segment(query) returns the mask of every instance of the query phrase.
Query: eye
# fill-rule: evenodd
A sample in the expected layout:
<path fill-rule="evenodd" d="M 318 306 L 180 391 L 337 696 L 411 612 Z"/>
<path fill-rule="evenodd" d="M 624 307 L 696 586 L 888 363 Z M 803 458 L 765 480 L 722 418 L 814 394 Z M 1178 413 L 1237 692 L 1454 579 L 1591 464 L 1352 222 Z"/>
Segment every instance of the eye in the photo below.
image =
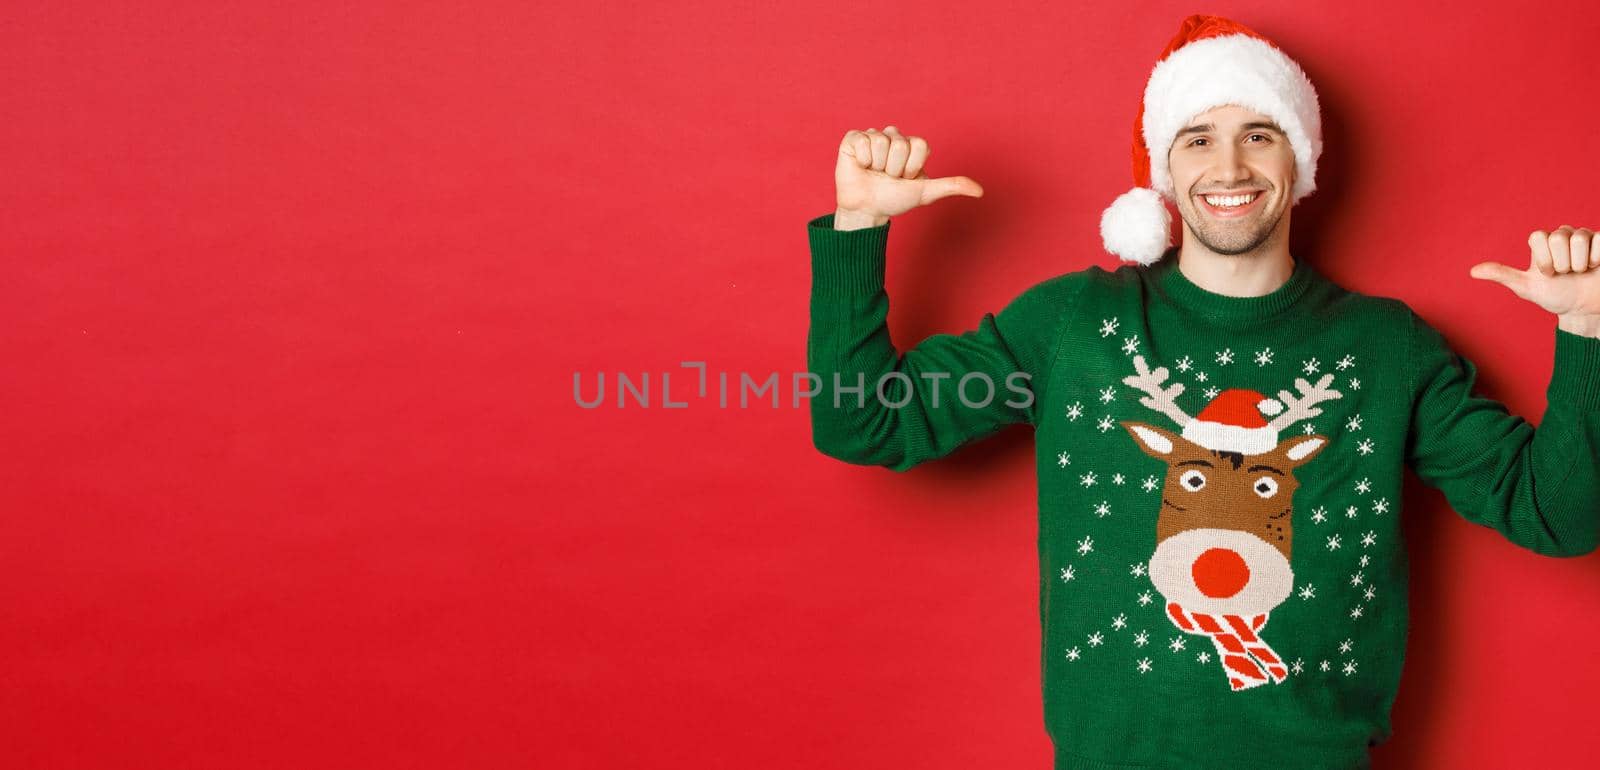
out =
<path fill-rule="evenodd" d="M 1206 483 L 1206 476 L 1200 471 L 1195 469 L 1191 469 L 1184 472 L 1180 477 L 1179 484 L 1189 491 L 1198 491 L 1204 487 Z"/>
<path fill-rule="evenodd" d="M 1253 489 L 1258 496 L 1265 498 L 1269 498 L 1275 495 L 1278 490 L 1278 483 L 1276 479 L 1268 476 L 1264 476 L 1257 479 L 1253 485 Z"/>
<path fill-rule="evenodd" d="M 1246 139 L 1252 139 L 1259 138 L 1266 142 L 1271 142 L 1271 137 L 1259 133 L 1252 134 Z"/>
<path fill-rule="evenodd" d="M 1190 141 L 1190 142 L 1186 145 L 1190 147 L 1199 146 L 1198 143 L 1209 141 L 1204 138 L 1197 138 Z"/>

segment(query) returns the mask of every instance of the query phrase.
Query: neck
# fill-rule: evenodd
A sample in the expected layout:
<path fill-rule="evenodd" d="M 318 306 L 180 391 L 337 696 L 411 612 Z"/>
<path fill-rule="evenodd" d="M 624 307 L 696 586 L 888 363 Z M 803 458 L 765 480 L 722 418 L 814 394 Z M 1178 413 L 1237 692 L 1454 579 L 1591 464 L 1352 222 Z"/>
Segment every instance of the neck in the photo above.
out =
<path fill-rule="evenodd" d="M 1178 269 L 1194 284 L 1205 290 L 1226 296 L 1251 297 L 1266 295 L 1281 287 L 1293 273 L 1294 263 L 1288 248 L 1288 240 L 1282 228 L 1276 229 L 1268 239 L 1252 251 L 1234 255 L 1217 254 L 1200 242 L 1185 225 L 1183 229 L 1183 241 L 1178 256 Z"/>

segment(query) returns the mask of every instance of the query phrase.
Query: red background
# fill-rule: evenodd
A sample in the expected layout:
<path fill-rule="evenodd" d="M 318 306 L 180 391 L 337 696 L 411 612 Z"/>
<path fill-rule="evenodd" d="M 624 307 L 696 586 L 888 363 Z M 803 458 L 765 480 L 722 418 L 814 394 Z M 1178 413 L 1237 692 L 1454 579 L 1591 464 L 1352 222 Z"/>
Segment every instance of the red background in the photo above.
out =
<path fill-rule="evenodd" d="M 1466 271 L 1482 258 L 1526 266 L 1529 230 L 1598 223 L 1597 23 L 1591 7 L 1577 2 L 1417 11 L 1402 3 L 1036 4 L 646 4 L 54 3 L 8 8 L 0 32 L 4 196 L 0 203 L 3 508 L 0 739 L 10 767 L 1048 768 L 1040 708 L 1031 436 L 1021 427 L 903 475 L 838 463 L 813 450 L 805 408 L 717 409 L 713 396 L 674 410 L 576 406 L 572 375 L 675 371 L 675 399 L 689 396 L 680 360 L 759 377 L 804 369 L 809 273 L 804 222 L 832 209 L 832 158 L 844 130 L 894 124 L 931 140 L 931 173 L 972 175 L 988 192 L 899 217 L 891 239 L 892 332 L 899 345 L 967 327 L 1040 279 L 1113 260 L 1098 247 L 1099 212 L 1129 185 L 1129 127 L 1145 76 L 1183 15 L 1199 10 L 1233 16 L 1275 39 L 1305 66 L 1323 97 L 1328 140 L 1317 193 L 1295 211 L 1294 248 L 1347 287 L 1405 299 L 1484 369 L 1484 390 L 1536 420 L 1550 369 L 1553 318 Z M 1406 500 L 1416 611 L 1392 742 L 1376 752 L 1380 768 L 1590 766 L 1600 674 L 1600 561 L 1543 559 L 1460 519 L 1412 478 Z"/>

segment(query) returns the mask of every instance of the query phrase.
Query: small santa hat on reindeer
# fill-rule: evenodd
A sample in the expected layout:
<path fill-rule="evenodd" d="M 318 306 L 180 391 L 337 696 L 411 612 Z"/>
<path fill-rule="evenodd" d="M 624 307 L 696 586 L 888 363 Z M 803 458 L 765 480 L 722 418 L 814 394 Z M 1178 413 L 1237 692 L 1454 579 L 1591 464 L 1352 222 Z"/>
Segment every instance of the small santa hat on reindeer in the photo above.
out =
<path fill-rule="evenodd" d="M 1315 190 L 1315 171 L 1322 149 L 1319 101 L 1313 86 L 1300 67 L 1273 44 L 1240 23 L 1216 16 L 1194 15 L 1185 19 L 1152 71 L 1133 125 L 1132 161 L 1135 187 L 1120 196 L 1102 214 L 1100 230 L 1106 250 L 1124 260 L 1148 266 L 1161 259 L 1170 244 L 1171 218 L 1164 200 L 1175 198 L 1167 155 L 1177 134 L 1194 116 L 1224 105 L 1238 105 L 1271 117 L 1284 130 L 1296 158 L 1296 180 L 1290 192 L 1291 206 Z"/>
<path fill-rule="evenodd" d="M 1182 436 L 1206 449 L 1237 452 L 1243 455 L 1263 454 L 1272 451 L 1278 445 L 1278 431 L 1264 418 L 1275 416 L 1284 410 L 1283 404 L 1254 390 L 1239 388 L 1231 388 L 1221 392 L 1190 421 L 1182 427 Z"/>

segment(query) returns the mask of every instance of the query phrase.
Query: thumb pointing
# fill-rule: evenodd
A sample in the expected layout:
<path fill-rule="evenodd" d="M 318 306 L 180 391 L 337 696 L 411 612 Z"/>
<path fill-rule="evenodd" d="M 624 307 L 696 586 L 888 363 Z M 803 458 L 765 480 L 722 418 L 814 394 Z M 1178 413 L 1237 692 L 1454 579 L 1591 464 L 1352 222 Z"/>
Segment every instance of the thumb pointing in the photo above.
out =
<path fill-rule="evenodd" d="M 1497 262 L 1489 261 L 1476 264 L 1470 269 L 1470 275 L 1474 278 L 1493 281 L 1502 284 L 1520 296 L 1524 295 L 1526 277 L 1523 272 Z"/>
<path fill-rule="evenodd" d="M 977 182 L 968 177 L 962 176 L 952 176 L 927 180 L 922 189 L 922 199 L 920 205 L 924 205 L 954 195 L 963 195 L 973 197 L 982 197 L 983 189 Z"/>

